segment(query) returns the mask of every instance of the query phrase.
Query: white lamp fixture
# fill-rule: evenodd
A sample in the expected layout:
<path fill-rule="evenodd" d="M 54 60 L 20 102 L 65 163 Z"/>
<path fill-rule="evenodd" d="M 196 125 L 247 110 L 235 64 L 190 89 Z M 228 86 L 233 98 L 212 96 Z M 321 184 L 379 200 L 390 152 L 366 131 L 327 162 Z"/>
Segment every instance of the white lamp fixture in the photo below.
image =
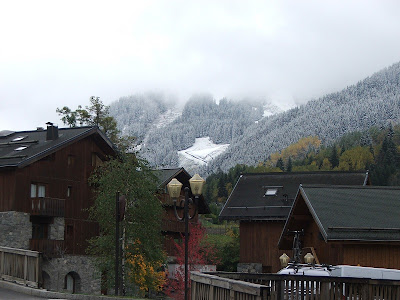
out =
<path fill-rule="evenodd" d="M 184 185 L 175 178 L 173 178 L 167 185 L 168 192 L 170 196 L 170 198 L 175 199 L 179 198 L 182 186 Z"/>
<path fill-rule="evenodd" d="M 304 262 L 308 264 L 312 264 L 314 261 L 314 257 L 311 253 L 307 253 L 304 257 Z"/>
<path fill-rule="evenodd" d="M 281 264 L 281 265 L 283 268 L 287 266 L 290 260 L 290 257 L 285 253 L 283 254 L 279 257 Z"/>
<path fill-rule="evenodd" d="M 205 181 L 203 178 L 201 178 L 199 174 L 195 174 L 189 181 L 191 190 L 194 196 L 197 197 L 201 195 L 202 193 L 202 191 Z"/>

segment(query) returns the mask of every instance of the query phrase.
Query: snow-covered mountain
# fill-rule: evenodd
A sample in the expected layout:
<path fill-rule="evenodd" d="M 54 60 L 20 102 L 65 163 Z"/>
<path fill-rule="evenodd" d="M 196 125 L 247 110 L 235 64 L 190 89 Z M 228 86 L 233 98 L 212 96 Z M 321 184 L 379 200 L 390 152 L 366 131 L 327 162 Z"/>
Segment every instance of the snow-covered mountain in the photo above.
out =
<path fill-rule="evenodd" d="M 110 105 L 110 111 L 124 132 L 137 137 L 138 144 L 143 145 L 139 154 L 148 160 L 150 164 L 156 167 L 175 167 L 182 166 L 205 175 L 220 169 L 225 171 L 237 164 L 254 165 L 267 159 L 270 154 L 281 150 L 305 136 L 318 136 L 324 144 L 329 144 L 346 133 L 365 130 L 373 126 L 385 126 L 389 123 L 400 123 L 400 63 L 397 63 L 339 92 L 333 93 L 311 101 L 301 106 L 284 111 L 267 101 L 248 99 L 241 101 L 222 99 L 217 101 L 210 95 L 205 94 L 192 96 L 182 108 L 177 107 L 171 97 L 154 94 L 126 97 Z"/>
<path fill-rule="evenodd" d="M 157 167 L 173 167 L 182 166 L 190 170 L 196 171 L 201 167 L 205 167 L 214 159 L 226 150 L 233 139 L 241 135 L 248 126 L 280 111 L 278 107 L 264 100 L 255 100 L 247 99 L 242 101 L 222 99 L 217 101 L 209 94 L 195 95 L 189 99 L 184 106 L 178 104 L 163 94 L 146 94 L 125 97 L 111 104 L 110 109 L 111 114 L 115 117 L 122 132 L 137 137 L 136 150 L 153 165 Z"/>

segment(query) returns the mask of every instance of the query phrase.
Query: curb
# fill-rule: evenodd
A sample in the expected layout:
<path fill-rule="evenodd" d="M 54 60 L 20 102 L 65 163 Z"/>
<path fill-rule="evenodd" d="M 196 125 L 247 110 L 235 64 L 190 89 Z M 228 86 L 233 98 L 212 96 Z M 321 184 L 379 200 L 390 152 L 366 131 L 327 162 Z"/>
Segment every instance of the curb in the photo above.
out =
<path fill-rule="evenodd" d="M 112 296 L 90 295 L 76 294 L 63 293 L 50 291 L 43 289 L 32 288 L 27 286 L 25 286 L 11 282 L 3 281 L 5 280 L 0 280 L 0 287 L 6 289 L 25 294 L 38 297 L 47 298 L 62 299 L 85 300 L 127 300 L 131 299 L 140 300 L 140 298 L 116 297 Z"/>

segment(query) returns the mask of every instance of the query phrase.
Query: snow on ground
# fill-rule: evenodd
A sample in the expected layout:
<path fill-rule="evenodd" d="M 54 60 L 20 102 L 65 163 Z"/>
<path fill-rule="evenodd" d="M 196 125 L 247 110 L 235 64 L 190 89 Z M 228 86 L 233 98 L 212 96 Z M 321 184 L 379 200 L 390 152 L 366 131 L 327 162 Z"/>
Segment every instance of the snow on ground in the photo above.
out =
<path fill-rule="evenodd" d="M 179 165 L 183 166 L 194 163 L 198 165 L 205 165 L 213 159 L 224 152 L 228 148 L 229 144 L 215 144 L 211 141 L 210 137 L 204 137 L 202 138 L 196 138 L 195 142 L 193 146 L 185 150 L 178 151 L 179 161 Z"/>
<path fill-rule="evenodd" d="M 264 111 L 263 113 L 263 117 L 266 117 L 274 115 L 279 113 L 283 111 L 285 111 L 284 110 L 277 106 L 271 103 L 268 103 L 263 106 Z"/>
<path fill-rule="evenodd" d="M 161 128 L 171 123 L 176 119 L 182 114 L 182 108 L 180 108 L 174 107 L 173 109 L 169 109 L 168 111 L 163 114 L 161 114 L 159 118 L 154 122 L 154 126 L 157 128 Z"/>

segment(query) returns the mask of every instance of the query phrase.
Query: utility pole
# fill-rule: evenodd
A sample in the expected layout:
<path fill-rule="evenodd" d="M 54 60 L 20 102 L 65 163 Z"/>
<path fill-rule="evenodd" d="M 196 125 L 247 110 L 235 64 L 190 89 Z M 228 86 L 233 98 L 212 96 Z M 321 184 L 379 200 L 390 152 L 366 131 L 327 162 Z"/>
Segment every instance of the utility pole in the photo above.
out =
<path fill-rule="evenodd" d="M 119 199 L 119 192 L 117 192 L 116 195 L 116 208 L 115 219 L 116 223 L 115 240 L 115 295 L 119 295 L 119 267 L 120 263 L 118 262 L 120 261 L 119 256 L 120 249 L 119 242 L 119 222 L 120 218 Z"/>

